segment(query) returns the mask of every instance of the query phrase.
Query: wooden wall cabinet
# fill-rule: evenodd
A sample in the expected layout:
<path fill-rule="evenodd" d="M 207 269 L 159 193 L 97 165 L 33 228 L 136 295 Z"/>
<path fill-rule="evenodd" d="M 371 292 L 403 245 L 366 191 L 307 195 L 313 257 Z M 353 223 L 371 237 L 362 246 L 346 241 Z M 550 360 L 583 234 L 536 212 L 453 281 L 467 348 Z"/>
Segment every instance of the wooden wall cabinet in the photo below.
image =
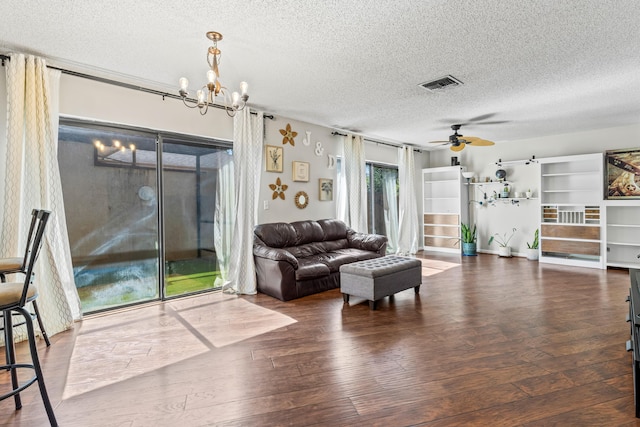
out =
<path fill-rule="evenodd" d="M 461 165 L 448 167 L 428 168 L 422 170 L 423 210 L 423 249 L 444 252 L 461 253 L 460 232 L 460 223 L 468 221 L 468 198 L 467 187 L 461 174 L 464 169 Z"/>

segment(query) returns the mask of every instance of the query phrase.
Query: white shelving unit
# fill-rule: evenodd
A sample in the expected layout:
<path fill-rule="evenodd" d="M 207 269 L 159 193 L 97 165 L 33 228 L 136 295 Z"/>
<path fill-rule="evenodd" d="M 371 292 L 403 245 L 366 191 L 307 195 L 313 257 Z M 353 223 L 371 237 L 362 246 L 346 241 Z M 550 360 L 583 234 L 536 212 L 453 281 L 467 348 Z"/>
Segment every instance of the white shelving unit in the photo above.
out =
<path fill-rule="evenodd" d="M 603 210 L 603 157 L 601 153 L 540 159 L 541 167 L 541 179 L 540 183 L 541 195 L 540 258 L 541 262 L 597 268 L 606 268 L 605 259 L 606 252 L 603 226 L 605 214 Z"/>
<path fill-rule="evenodd" d="M 606 211 L 607 223 L 606 230 L 607 266 L 627 268 L 640 268 L 640 203 L 636 200 L 628 201 L 607 201 Z"/>
<path fill-rule="evenodd" d="M 454 253 L 461 253 L 460 234 L 460 224 L 467 221 L 468 198 L 466 189 L 463 185 L 463 178 L 461 173 L 465 168 L 461 166 L 453 166 L 449 167 L 430 168 L 422 170 L 423 188 L 423 250 L 429 250 Z"/>

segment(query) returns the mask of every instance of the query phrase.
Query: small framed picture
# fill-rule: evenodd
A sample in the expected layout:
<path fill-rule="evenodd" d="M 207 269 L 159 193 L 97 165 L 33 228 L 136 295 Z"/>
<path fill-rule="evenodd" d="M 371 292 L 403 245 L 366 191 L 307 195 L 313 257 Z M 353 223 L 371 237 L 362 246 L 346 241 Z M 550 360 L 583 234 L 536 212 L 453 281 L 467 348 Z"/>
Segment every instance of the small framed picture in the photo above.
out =
<path fill-rule="evenodd" d="M 309 169 L 310 167 L 308 162 L 293 161 L 292 168 L 293 174 L 293 178 L 292 176 L 293 181 L 304 182 L 309 182 Z"/>
<path fill-rule="evenodd" d="M 319 178 L 319 201 L 333 201 L 333 179 Z"/>
<path fill-rule="evenodd" d="M 271 172 L 276 172 L 283 173 L 283 147 L 274 146 L 266 145 L 266 156 L 265 154 L 266 162 L 266 171 Z"/>

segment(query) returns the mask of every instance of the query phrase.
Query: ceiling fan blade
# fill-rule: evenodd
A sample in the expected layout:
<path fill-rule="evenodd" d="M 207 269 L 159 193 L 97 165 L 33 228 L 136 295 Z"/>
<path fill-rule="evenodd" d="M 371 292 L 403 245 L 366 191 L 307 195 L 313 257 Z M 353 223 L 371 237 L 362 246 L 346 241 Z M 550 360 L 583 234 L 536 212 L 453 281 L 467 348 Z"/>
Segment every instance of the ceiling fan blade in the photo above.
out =
<path fill-rule="evenodd" d="M 479 140 L 481 140 L 481 138 L 473 136 L 466 136 L 466 135 L 460 138 L 468 143 L 474 143 Z"/>
<path fill-rule="evenodd" d="M 477 146 L 491 146 L 496 144 L 492 141 L 482 139 L 478 138 L 478 139 L 473 141 L 472 144 L 472 145 Z"/>
<path fill-rule="evenodd" d="M 498 113 L 487 113 L 489 114 L 485 114 L 474 117 L 467 120 L 467 122 L 475 122 L 484 121 L 496 115 Z"/>
<path fill-rule="evenodd" d="M 456 152 L 462 151 L 465 147 L 466 144 L 462 142 L 460 144 L 456 146 L 457 145 L 453 145 L 449 148 L 453 151 Z"/>

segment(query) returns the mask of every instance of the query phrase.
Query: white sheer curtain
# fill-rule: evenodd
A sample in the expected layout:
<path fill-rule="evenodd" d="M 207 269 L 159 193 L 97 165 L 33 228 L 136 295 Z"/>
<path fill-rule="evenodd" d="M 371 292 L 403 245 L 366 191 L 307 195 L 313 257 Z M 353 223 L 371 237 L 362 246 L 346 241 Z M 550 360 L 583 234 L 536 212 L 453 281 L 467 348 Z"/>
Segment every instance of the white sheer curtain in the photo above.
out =
<path fill-rule="evenodd" d="M 390 173 L 388 172 L 383 174 L 383 189 L 384 211 L 384 217 L 386 233 L 388 240 L 387 252 L 392 253 L 396 253 L 398 246 L 398 231 L 399 226 L 398 217 L 398 206 L 396 178 L 395 173 Z"/>
<path fill-rule="evenodd" d="M 416 192 L 414 183 L 415 171 L 414 155 L 412 147 L 404 146 L 398 149 L 399 179 L 399 226 L 398 247 L 396 253 L 406 255 L 412 255 L 416 253 L 418 249 L 418 215 L 416 199 Z"/>
<path fill-rule="evenodd" d="M 75 318 L 81 318 L 80 302 L 74 282 L 57 155 L 59 85 L 60 71 L 47 69 L 45 60 L 31 55 L 12 54 L 7 66 L 7 117 L 6 156 L 0 160 L 0 185 L 5 186 L 0 193 L 4 195 L 2 205 L 3 219 L 0 237 L 0 257 L 11 257 L 24 253 L 26 236 L 33 208 L 40 208 L 52 211 L 36 270 L 34 282 L 39 290 L 38 304 L 47 332 L 50 336 L 69 328 Z"/>
<path fill-rule="evenodd" d="M 253 230 L 257 223 L 257 212 L 264 136 L 263 113 L 258 110 L 256 115 L 251 115 L 249 108 L 245 108 L 234 117 L 234 148 L 233 152 L 235 185 L 235 211 L 237 215 L 233 229 L 228 282 L 225 286 L 225 291 L 242 294 L 257 294 L 257 286 L 253 256 Z"/>
<path fill-rule="evenodd" d="M 356 231 L 365 233 L 368 231 L 366 210 L 367 208 L 366 179 L 365 170 L 366 166 L 364 144 L 364 139 L 360 136 L 356 136 L 346 135 L 343 140 L 343 158 L 341 162 L 341 176 L 344 177 L 344 187 L 347 191 L 341 192 L 340 197 L 344 197 L 344 201 L 346 205 L 344 209 L 346 213 L 344 219 L 347 224 Z"/>
<path fill-rule="evenodd" d="M 216 277 L 215 287 L 222 287 L 228 280 L 229 258 L 230 258 L 234 221 L 235 223 L 235 211 L 234 196 L 235 192 L 234 183 L 234 171 L 232 154 L 226 151 L 220 151 L 204 157 L 200 160 L 212 169 L 217 171 L 216 192 L 214 219 L 214 245 L 220 273 L 220 277 Z"/>

